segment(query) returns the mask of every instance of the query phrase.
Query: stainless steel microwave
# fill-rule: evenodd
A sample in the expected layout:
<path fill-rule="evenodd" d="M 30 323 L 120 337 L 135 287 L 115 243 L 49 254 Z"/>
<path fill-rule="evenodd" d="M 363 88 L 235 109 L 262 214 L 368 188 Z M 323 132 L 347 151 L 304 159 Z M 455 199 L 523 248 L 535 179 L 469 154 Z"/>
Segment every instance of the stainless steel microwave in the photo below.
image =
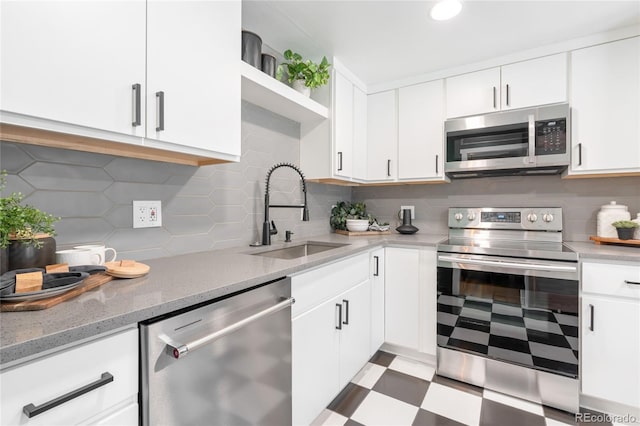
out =
<path fill-rule="evenodd" d="M 451 178 L 460 178 L 511 175 L 534 175 L 557 174 L 565 170 L 570 161 L 569 142 L 569 104 L 563 103 L 531 108 L 507 111 L 447 120 L 445 124 L 445 142 L 446 154 L 445 173 Z"/>

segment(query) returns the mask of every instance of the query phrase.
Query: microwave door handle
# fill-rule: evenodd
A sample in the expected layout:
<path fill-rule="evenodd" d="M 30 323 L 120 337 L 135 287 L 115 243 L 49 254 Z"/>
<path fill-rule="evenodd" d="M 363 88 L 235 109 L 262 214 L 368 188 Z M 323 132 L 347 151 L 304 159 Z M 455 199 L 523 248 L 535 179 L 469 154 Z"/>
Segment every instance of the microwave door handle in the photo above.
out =
<path fill-rule="evenodd" d="M 535 117 L 532 113 L 528 117 L 528 146 L 529 150 L 528 154 L 527 163 L 531 164 L 535 164 L 536 160 L 535 155 L 535 140 L 536 136 L 535 131 Z"/>

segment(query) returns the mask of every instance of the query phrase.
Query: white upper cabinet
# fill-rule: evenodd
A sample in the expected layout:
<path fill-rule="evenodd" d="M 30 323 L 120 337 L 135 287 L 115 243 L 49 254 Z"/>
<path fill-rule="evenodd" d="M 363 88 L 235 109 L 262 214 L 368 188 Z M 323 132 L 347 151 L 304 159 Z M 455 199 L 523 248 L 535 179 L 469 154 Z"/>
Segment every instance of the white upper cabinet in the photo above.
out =
<path fill-rule="evenodd" d="M 448 78 L 446 80 L 446 98 L 447 118 L 473 115 L 490 112 L 498 111 L 500 108 L 500 96 L 499 92 L 500 88 L 500 67 L 489 69 Z"/>
<path fill-rule="evenodd" d="M 367 94 L 354 85 L 353 94 L 354 109 L 353 112 L 353 145 L 352 178 L 360 180 L 365 180 L 367 176 Z"/>
<path fill-rule="evenodd" d="M 569 173 L 573 175 L 636 172 L 640 171 L 640 37 L 626 39 L 574 51 L 571 54 L 571 121 L 572 159 Z"/>
<path fill-rule="evenodd" d="M 333 111 L 333 137 L 335 157 L 335 166 L 334 171 L 335 175 L 350 178 L 352 175 L 353 151 L 354 113 L 354 97 L 353 84 L 337 70 L 334 74 Z"/>
<path fill-rule="evenodd" d="M 19 142 L 36 137 L 43 143 L 58 147 L 197 165 L 239 160 L 240 152 L 241 101 L 239 59 L 241 48 L 241 1 L 207 2 L 185 1 L 134 0 L 130 1 L 11 1 L 2 3 L 2 122 L 21 127 L 12 130 L 11 140 Z M 141 148 L 129 149 L 126 144 L 141 145 L 159 150 Z M 89 142 L 76 136 L 98 139 Z"/>
<path fill-rule="evenodd" d="M 238 57 L 241 51 L 240 35 L 241 27 L 241 1 L 191 2 L 148 0 L 147 19 L 147 138 L 240 157 L 241 85 Z"/>
<path fill-rule="evenodd" d="M 567 98 L 567 53 L 562 53 L 531 60 L 515 63 L 501 67 L 501 104 L 502 110 L 516 109 L 546 104 L 566 102 Z"/>
<path fill-rule="evenodd" d="M 424 180 L 440 180 L 444 178 L 443 167 L 443 125 L 444 119 L 443 96 L 443 80 L 429 82 L 399 89 L 398 102 L 398 179 L 403 180 L 417 179 Z"/>
<path fill-rule="evenodd" d="M 377 181 L 392 180 L 396 178 L 398 169 L 397 160 L 398 135 L 397 128 L 397 116 L 396 91 L 392 90 L 368 96 L 367 111 L 367 179 L 371 181 Z"/>
<path fill-rule="evenodd" d="M 565 102 L 567 98 L 567 57 L 566 53 L 557 54 L 452 77 L 446 79 L 447 118 L 467 116 L 492 112 L 561 102 Z"/>
<path fill-rule="evenodd" d="M 335 183 L 357 181 L 362 181 L 366 179 L 367 125 L 367 97 L 364 91 L 360 88 L 361 83 L 355 83 L 352 74 L 342 66 L 339 65 L 332 70 L 332 76 L 329 82 L 331 97 L 331 118 L 322 122 L 308 122 L 301 125 L 300 163 L 309 181 L 331 182 Z M 335 57 L 333 62 L 339 62 Z"/>
<path fill-rule="evenodd" d="M 74 1 L 3 1 L 1 17 L 1 111 L 137 136 L 144 136 L 144 92 L 134 93 L 133 85 L 139 84 L 144 91 L 145 77 L 145 1 L 112 2 L 108 1 L 79 2 Z M 141 97 L 140 110 L 135 111 L 136 95 Z M 140 125 L 134 125 L 136 114 L 141 118 Z"/>

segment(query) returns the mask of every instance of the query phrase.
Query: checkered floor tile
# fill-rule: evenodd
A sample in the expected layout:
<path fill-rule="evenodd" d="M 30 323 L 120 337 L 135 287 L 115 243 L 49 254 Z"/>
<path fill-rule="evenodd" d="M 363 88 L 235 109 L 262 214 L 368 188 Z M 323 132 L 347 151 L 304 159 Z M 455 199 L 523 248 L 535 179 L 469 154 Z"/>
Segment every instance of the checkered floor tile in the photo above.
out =
<path fill-rule="evenodd" d="M 439 345 L 453 349 L 459 349 L 543 370 L 564 374 L 571 377 L 578 377 L 578 316 L 538 309 L 530 309 L 507 303 L 470 296 L 456 296 L 441 294 L 438 297 L 438 321 L 437 328 Z"/>
<path fill-rule="evenodd" d="M 575 421 L 575 415 L 435 375 L 434 367 L 409 359 L 379 350 L 312 424 L 316 426 L 326 425 L 363 426 L 383 425 L 400 426 L 404 425 L 421 426 L 458 426 L 462 425 L 485 426 L 545 426 L 584 425 Z M 611 423 L 589 423 L 589 425 L 611 425 Z"/>

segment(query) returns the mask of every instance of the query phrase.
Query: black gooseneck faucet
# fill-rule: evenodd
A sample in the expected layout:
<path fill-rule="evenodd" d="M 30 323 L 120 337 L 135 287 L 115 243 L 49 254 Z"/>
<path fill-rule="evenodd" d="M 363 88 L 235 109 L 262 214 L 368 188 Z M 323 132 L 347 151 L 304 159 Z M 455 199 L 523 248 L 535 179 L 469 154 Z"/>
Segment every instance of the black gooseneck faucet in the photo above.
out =
<path fill-rule="evenodd" d="M 307 199 L 306 182 L 303 174 L 297 166 L 289 163 L 280 163 L 275 165 L 268 171 L 266 179 L 265 198 L 264 206 L 265 210 L 263 226 L 262 241 L 262 245 L 271 245 L 271 235 L 275 235 L 278 232 L 274 222 L 269 220 L 269 208 L 299 208 L 303 209 L 303 221 L 309 221 L 309 211 L 307 203 Z M 269 191 L 271 174 L 277 169 L 282 167 L 287 167 L 293 169 L 300 175 L 302 183 L 302 188 L 304 195 L 304 205 L 269 205 Z"/>

